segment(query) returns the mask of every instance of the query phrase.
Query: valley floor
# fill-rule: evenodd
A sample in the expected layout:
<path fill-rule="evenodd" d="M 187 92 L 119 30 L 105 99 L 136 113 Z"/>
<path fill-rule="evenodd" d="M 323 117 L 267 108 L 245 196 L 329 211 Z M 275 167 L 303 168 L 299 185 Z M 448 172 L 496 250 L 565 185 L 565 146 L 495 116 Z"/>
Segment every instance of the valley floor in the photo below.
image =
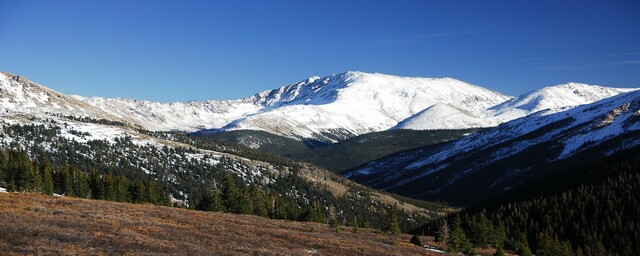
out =
<path fill-rule="evenodd" d="M 355 234 L 352 227 L 341 227 L 340 231 L 323 224 L 273 220 L 252 216 L 205 212 L 148 205 L 120 203 L 24 193 L 0 193 L 0 252 L 9 254 L 66 255 L 233 255 L 439 255 L 408 243 L 410 235 L 392 236 L 362 228 Z"/>

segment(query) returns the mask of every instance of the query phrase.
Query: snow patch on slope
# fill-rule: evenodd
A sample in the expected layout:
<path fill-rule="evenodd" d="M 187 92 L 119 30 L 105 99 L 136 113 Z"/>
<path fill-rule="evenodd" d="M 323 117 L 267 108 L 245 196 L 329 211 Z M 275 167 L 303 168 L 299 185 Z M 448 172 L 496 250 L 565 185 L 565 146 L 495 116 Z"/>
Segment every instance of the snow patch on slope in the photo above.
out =
<path fill-rule="evenodd" d="M 440 129 L 459 129 L 468 128 L 491 127 L 543 110 L 548 114 L 563 111 L 576 106 L 590 103 L 637 89 L 612 88 L 578 83 L 567 83 L 543 88 L 526 93 L 489 108 L 471 112 L 459 111 L 456 107 L 450 106 L 440 106 L 436 108 L 431 107 L 424 110 L 415 115 L 408 118 L 398 124 L 394 129 L 412 129 L 417 130 Z"/>

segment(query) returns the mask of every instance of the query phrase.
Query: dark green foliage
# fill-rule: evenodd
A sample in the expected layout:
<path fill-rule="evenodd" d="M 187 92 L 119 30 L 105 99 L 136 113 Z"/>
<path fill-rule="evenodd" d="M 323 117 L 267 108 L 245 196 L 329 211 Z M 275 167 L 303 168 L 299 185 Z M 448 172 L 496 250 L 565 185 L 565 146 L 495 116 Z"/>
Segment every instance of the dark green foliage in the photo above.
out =
<path fill-rule="evenodd" d="M 493 255 L 496 256 L 504 256 L 506 255 L 504 250 L 502 246 L 497 246 L 496 251 Z"/>
<path fill-rule="evenodd" d="M 387 212 L 386 220 L 384 228 L 384 231 L 388 232 L 392 234 L 397 235 L 400 233 L 400 228 L 398 222 L 398 213 L 397 205 L 393 205 Z"/>
<path fill-rule="evenodd" d="M 418 246 L 422 246 L 422 243 L 421 242 L 418 234 L 413 234 L 410 241 L 411 243 Z"/>
<path fill-rule="evenodd" d="M 549 184 L 536 182 L 537 189 L 543 190 L 546 185 L 555 193 L 542 195 L 532 199 L 514 200 L 519 190 L 513 191 L 507 198 L 514 201 L 507 200 L 500 204 L 495 200 L 485 206 L 481 205 L 450 216 L 449 220 L 461 217 L 462 229 L 478 247 L 486 245 L 511 249 L 522 255 L 532 255 L 532 250 L 538 255 L 571 255 L 575 254 L 590 255 L 640 255 L 640 223 L 638 219 L 640 213 L 640 149 L 636 148 L 623 151 L 609 157 L 595 160 L 543 179 Z M 566 180 L 575 179 L 583 180 L 578 186 L 572 181 L 567 181 L 564 191 L 554 179 Z M 484 240 L 487 228 L 486 218 L 493 230 L 491 239 Z M 433 233 L 437 224 L 433 222 L 430 227 L 425 227 L 426 233 Z M 525 198 L 531 198 L 531 194 L 525 191 Z M 532 184 L 524 187 L 531 188 Z"/>
<path fill-rule="evenodd" d="M 574 255 L 574 254 L 568 241 L 559 242 L 557 238 L 553 238 L 545 234 L 540 234 L 537 240 L 538 243 L 538 247 L 536 251 L 536 256 L 570 256 Z"/>
<path fill-rule="evenodd" d="M 210 191 L 218 192 L 220 199 L 220 211 L 249 214 L 289 220 L 303 220 L 326 223 L 333 217 L 336 224 L 382 229 L 385 225 L 389 206 L 379 201 L 369 189 L 350 183 L 345 179 L 332 175 L 325 177 L 344 185 L 348 192 L 338 197 L 326 186 L 310 182 L 300 174 L 301 164 L 282 157 L 228 143 L 223 143 L 179 133 L 161 133 L 140 131 L 149 135 L 189 144 L 195 147 L 159 147 L 152 145 L 139 145 L 129 136 L 115 138 L 112 142 L 92 140 L 82 143 L 66 139 L 59 127 L 65 124 L 54 125 L 5 125 L 2 132 L 8 136 L 31 140 L 23 144 L 34 145 L 27 154 L 22 152 L 21 159 L 41 159 L 47 155 L 52 167 L 53 191 L 57 194 L 123 202 L 145 202 L 170 206 L 169 197 L 173 197 L 186 203 L 188 207 L 209 210 L 218 207 L 207 202 Z M 20 170 L 35 170 L 41 181 L 28 182 L 25 173 L 8 171 L 8 157 L 0 160 L 5 163 L 0 171 L 3 178 L 0 186 L 19 191 L 27 191 L 27 183 L 43 183 L 42 162 L 32 163 L 16 161 L 13 165 L 22 164 Z M 407 232 L 421 226 L 442 207 L 434 205 L 432 216 L 422 214 L 397 211 L 398 225 L 401 231 Z M 268 163 L 255 165 L 231 156 L 215 156 L 204 154 L 196 147 L 239 156 Z M 10 148 L 22 148 L 22 144 L 10 144 Z M 418 201 L 411 201 L 423 205 L 431 205 Z M 83 137 L 83 132 L 72 132 Z M 183 205 L 175 201 L 175 205 Z"/>
<path fill-rule="evenodd" d="M 456 217 L 452 222 L 452 230 L 447 241 L 447 251 L 454 253 L 461 252 L 465 254 L 469 255 L 473 254 L 473 246 L 464 231 L 461 226 L 461 222 L 460 218 Z"/>
<path fill-rule="evenodd" d="M 459 138 L 466 134 L 477 131 L 479 129 L 467 129 L 463 130 L 431 130 L 427 131 L 405 130 L 394 130 L 370 133 L 355 137 L 332 144 L 317 146 L 309 146 L 309 143 L 260 131 L 234 131 L 214 133 L 201 133 L 197 135 L 219 141 L 225 141 L 237 143 L 245 146 L 260 145 L 257 149 L 261 151 L 311 163 L 326 169 L 337 172 L 352 168 L 370 161 L 399 151 L 426 146 Z"/>
<path fill-rule="evenodd" d="M 45 194 L 52 195 L 54 191 L 53 168 L 49 160 L 45 155 L 40 161 L 39 159 L 39 170 L 41 177 L 42 182 L 41 185 L 41 192 Z"/>
<path fill-rule="evenodd" d="M 467 237 L 461 227 L 455 226 L 448 240 L 447 241 L 448 251 L 454 253 L 461 252 L 465 254 L 469 255 L 473 254 L 473 246 L 471 242 Z"/>
<path fill-rule="evenodd" d="M 209 189 L 204 192 L 200 200 L 196 205 L 196 209 L 198 210 L 205 211 L 212 211 L 216 212 L 225 210 L 222 200 L 219 193 L 215 190 Z"/>
<path fill-rule="evenodd" d="M 277 135 L 262 131 L 242 130 L 237 131 L 229 131 L 213 133 L 197 133 L 194 135 L 209 139 L 219 141 L 230 142 L 249 147 L 256 145 L 259 145 L 258 150 L 268 153 L 278 155 L 287 155 L 300 152 L 304 152 L 311 149 L 302 141 Z"/>
<path fill-rule="evenodd" d="M 252 214 L 253 212 L 252 205 L 250 205 L 249 200 L 250 198 L 245 186 L 241 186 L 238 189 L 233 175 L 227 174 L 224 180 L 223 184 L 222 195 L 221 195 L 224 208 L 227 212 L 239 214 Z"/>
<path fill-rule="evenodd" d="M 154 182 L 148 183 L 138 182 L 132 183 L 125 177 L 119 176 L 114 178 L 110 175 L 101 175 L 94 171 L 90 173 L 69 165 L 57 166 L 52 165 L 46 155 L 42 156 L 38 162 L 31 161 L 25 152 L 19 151 L 5 150 L 0 153 L 0 170 L 9 170 L 9 175 L 3 175 L 0 181 L 0 185 L 9 187 L 14 191 L 39 192 L 47 194 L 58 193 L 63 195 L 107 200 L 140 203 L 146 202 L 161 205 L 167 205 L 168 194 L 164 191 L 160 190 Z"/>

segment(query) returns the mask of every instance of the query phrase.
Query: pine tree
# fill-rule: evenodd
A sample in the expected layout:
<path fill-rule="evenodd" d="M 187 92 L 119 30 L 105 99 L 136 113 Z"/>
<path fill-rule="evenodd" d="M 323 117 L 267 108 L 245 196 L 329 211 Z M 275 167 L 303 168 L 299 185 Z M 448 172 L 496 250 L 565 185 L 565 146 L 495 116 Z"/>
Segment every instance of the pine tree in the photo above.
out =
<path fill-rule="evenodd" d="M 388 211 L 387 214 L 384 227 L 384 231 L 396 235 L 400 234 L 400 228 L 398 223 L 398 219 L 397 206 L 395 203 Z"/>
<path fill-rule="evenodd" d="M 473 246 L 469 240 L 460 226 L 455 226 L 452 232 L 447 241 L 448 251 L 453 253 L 460 252 L 467 254 L 471 251 L 473 251 Z"/>
<path fill-rule="evenodd" d="M 42 176 L 42 181 L 41 192 L 45 194 L 52 195 L 54 191 L 53 172 L 53 168 L 47 156 L 45 154 L 40 160 L 40 173 Z"/>
<path fill-rule="evenodd" d="M 197 210 L 206 211 L 215 211 L 215 212 L 224 210 L 223 209 L 223 207 L 219 193 L 216 191 L 211 189 L 208 189 L 203 193 L 202 197 L 198 203 L 197 202 L 196 208 Z"/>
<path fill-rule="evenodd" d="M 65 165 L 64 170 L 62 170 L 61 175 L 61 179 L 65 182 L 61 183 L 63 184 L 62 189 L 62 193 L 67 196 L 72 196 L 70 197 L 76 196 L 76 194 L 74 190 L 74 181 L 72 175 L 71 167 L 69 165 Z"/>
<path fill-rule="evenodd" d="M 91 197 L 94 199 L 107 199 L 104 182 L 103 178 L 94 170 L 91 174 L 90 177 L 90 181 Z"/>
<path fill-rule="evenodd" d="M 359 224 L 356 216 L 354 215 L 352 222 L 353 230 L 354 233 L 359 233 Z"/>
<path fill-rule="evenodd" d="M 6 165 L 6 159 L 5 157 L 6 151 L 2 150 L 0 150 L 0 184 L 2 184 L 6 183 L 5 171 Z"/>
<path fill-rule="evenodd" d="M 519 240 L 515 242 L 515 246 L 514 244 L 516 254 L 523 256 L 533 256 L 533 254 L 529 246 L 528 241 L 525 234 L 521 232 Z"/>
<path fill-rule="evenodd" d="M 506 229 L 503 223 L 500 221 L 496 227 L 494 229 L 494 233 L 492 237 L 493 239 L 492 243 L 496 246 L 496 248 L 500 247 L 500 248 L 504 247 L 504 244 L 507 238 Z"/>
<path fill-rule="evenodd" d="M 436 241 L 447 241 L 449 237 L 449 228 L 448 223 L 446 218 L 445 217 L 442 221 L 442 223 L 440 224 L 438 232 L 436 234 Z"/>
<path fill-rule="evenodd" d="M 492 255 L 497 256 L 504 256 L 506 255 L 502 246 L 500 245 L 499 244 L 496 248 L 496 252 Z"/>
<path fill-rule="evenodd" d="M 417 233 L 415 234 L 413 234 L 410 241 L 411 243 L 418 246 L 422 246 L 422 244 Z"/>
<path fill-rule="evenodd" d="M 265 217 L 268 215 L 267 206 L 267 201 L 264 194 L 255 184 L 251 184 L 249 188 L 248 196 L 250 209 L 250 213 L 254 215 Z"/>
<path fill-rule="evenodd" d="M 87 174 L 83 172 L 78 168 L 74 167 L 71 171 L 73 190 L 75 194 L 75 196 L 82 198 L 89 198 L 91 195 L 91 189 L 89 183 L 89 178 Z"/>

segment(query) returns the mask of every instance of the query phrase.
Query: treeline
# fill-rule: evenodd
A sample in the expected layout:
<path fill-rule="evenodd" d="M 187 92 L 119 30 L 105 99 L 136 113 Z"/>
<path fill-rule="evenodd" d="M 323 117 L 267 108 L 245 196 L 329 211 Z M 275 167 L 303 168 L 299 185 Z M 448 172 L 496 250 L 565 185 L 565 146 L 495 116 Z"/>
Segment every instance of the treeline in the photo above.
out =
<path fill-rule="evenodd" d="M 135 196 L 114 196 L 118 201 L 148 201 L 155 196 L 142 194 L 142 199 L 136 196 L 139 191 L 156 190 L 165 195 L 169 195 L 194 209 L 200 203 L 213 192 L 224 199 L 225 183 L 231 174 L 239 195 L 228 197 L 238 199 L 242 207 L 231 207 L 230 203 L 223 208 L 214 205 L 213 209 L 227 212 L 248 213 L 246 205 L 250 206 L 251 214 L 266 216 L 258 201 L 267 209 L 266 217 L 294 220 L 308 220 L 340 226 L 368 227 L 384 229 L 391 206 L 380 201 L 371 190 L 352 184 L 336 175 L 318 176 L 317 179 L 330 179 L 342 185 L 346 192 L 337 193 L 323 182 L 310 182 L 303 170 L 309 172 L 305 165 L 285 158 L 245 148 L 238 145 L 219 143 L 208 139 L 200 141 L 189 141 L 190 137 L 182 134 L 160 133 L 148 133 L 167 139 L 183 142 L 190 142 L 195 146 L 239 155 L 253 159 L 258 158 L 261 162 L 248 161 L 231 156 L 207 154 L 194 147 L 172 147 L 138 143 L 132 136 L 115 137 L 111 140 L 89 140 L 90 135 L 84 136 L 85 142 L 80 142 L 68 138 L 68 134 L 75 133 L 72 128 L 52 122 L 39 125 L 4 125 L 0 137 L 9 142 L 6 147 L 27 152 L 37 165 L 41 156 L 48 155 L 53 166 L 63 172 L 68 164 L 70 176 L 74 176 L 73 169 L 79 170 L 75 175 L 81 181 L 77 188 L 84 188 L 85 180 L 92 181 L 92 171 L 100 178 L 88 184 L 98 189 L 91 189 L 90 196 L 83 192 L 59 190 L 55 193 L 103 199 L 102 191 L 106 191 L 105 199 L 113 200 L 111 180 L 127 180 L 127 189 L 116 190 L 129 192 Z M 437 216 L 438 209 L 432 209 L 429 214 L 403 211 L 399 209 L 396 214 L 400 230 L 406 232 L 422 226 L 428 219 Z M 130 185 L 142 183 L 143 187 Z"/>
<path fill-rule="evenodd" d="M 190 206 L 196 210 L 255 215 L 275 219 L 323 223 L 336 227 L 343 226 L 349 226 L 357 229 L 362 227 L 367 228 L 374 228 L 393 233 L 407 232 L 414 229 L 435 216 L 427 216 L 423 214 L 407 213 L 394 206 L 364 200 L 366 191 L 352 189 L 342 197 L 334 197 L 328 190 L 318 187 L 312 188 L 302 179 L 292 176 L 265 190 L 254 184 L 245 184 L 241 178 L 228 173 L 221 184 L 216 188 L 206 189 L 198 198 L 197 204 Z M 280 186 L 292 188 L 314 199 L 298 198 L 280 194 Z M 311 190 L 303 192 L 299 190 Z"/>
<path fill-rule="evenodd" d="M 454 223 L 453 229 L 459 228 L 458 237 L 462 234 L 471 244 L 482 247 L 490 246 L 510 248 L 522 255 L 568 255 L 640 255 L 640 180 L 640 150 L 635 149 L 623 152 L 615 156 L 591 162 L 583 166 L 552 177 L 565 179 L 573 175 L 585 179 L 583 184 L 552 195 L 521 201 L 513 201 L 490 207 L 478 207 L 451 215 L 445 220 L 426 226 L 424 232 L 440 235 L 445 222 L 449 224 Z M 507 238 L 502 242 L 494 237 L 502 237 L 502 229 Z M 451 234 L 447 239 L 451 241 Z"/>
<path fill-rule="evenodd" d="M 281 166 L 294 166 L 299 164 L 288 158 L 266 152 L 256 149 L 249 148 L 232 142 L 217 140 L 203 136 L 191 135 L 181 132 L 159 132 L 155 131 L 139 130 L 139 132 L 155 137 L 163 139 L 175 141 L 191 145 L 201 149 L 211 150 L 219 152 L 232 154 L 238 156 L 254 160 L 267 162 Z"/>
<path fill-rule="evenodd" d="M 38 161 L 31 160 L 25 151 L 3 150 L 0 154 L 0 184 L 11 192 L 37 192 L 47 194 L 58 194 L 68 196 L 123 202 L 140 203 L 150 203 L 158 205 L 170 205 L 168 193 L 154 182 L 133 181 L 124 176 L 120 176 L 108 174 L 102 174 L 95 170 L 88 172 L 69 165 L 52 165 L 47 155 L 41 155 Z"/>

